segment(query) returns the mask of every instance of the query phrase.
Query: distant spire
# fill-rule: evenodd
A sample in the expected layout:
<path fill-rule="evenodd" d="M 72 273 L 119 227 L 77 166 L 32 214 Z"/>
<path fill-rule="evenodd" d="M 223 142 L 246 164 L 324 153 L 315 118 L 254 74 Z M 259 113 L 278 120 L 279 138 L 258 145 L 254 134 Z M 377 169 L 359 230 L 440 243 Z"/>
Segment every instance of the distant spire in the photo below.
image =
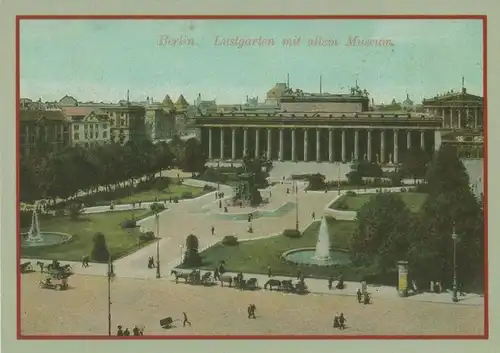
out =
<path fill-rule="evenodd" d="M 356 78 L 356 84 L 355 85 L 356 89 L 360 87 L 358 85 L 358 81 Z"/>
<path fill-rule="evenodd" d="M 287 74 L 287 88 L 289 88 L 290 87 L 289 74 L 288 72 Z"/>
<path fill-rule="evenodd" d="M 130 103 L 129 96 L 129 90 L 127 90 L 127 103 Z"/>
<path fill-rule="evenodd" d="M 464 89 L 464 76 L 462 76 L 462 89 Z"/>
<path fill-rule="evenodd" d="M 322 94 L 322 77 L 320 74 L 320 94 Z"/>

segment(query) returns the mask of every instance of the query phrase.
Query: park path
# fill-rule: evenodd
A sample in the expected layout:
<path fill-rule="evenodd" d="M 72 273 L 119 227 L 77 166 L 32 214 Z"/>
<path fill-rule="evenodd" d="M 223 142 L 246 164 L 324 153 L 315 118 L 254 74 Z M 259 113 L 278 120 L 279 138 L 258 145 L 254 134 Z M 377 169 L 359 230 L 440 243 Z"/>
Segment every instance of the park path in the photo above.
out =
<path fill-rule="evenodd" d="M 252 221 L 254 233 L 250 235 L 247 231 L 248 222 L 222 219 L 213 214 L 219 208 L 209 206 L 218 202 L 215 197 L 215 191 L 195 199 L 170 205 L 170 209 L 159 214 L 160 236 L 159 244 L 161 268 L 161 280 L 171 280 L 170 271 L 180 263 L 185 239 L 188 234 L 195 234 L 198 238 L 201 251 L 220 241 L 225 235 L 239 235 L 240 241 L 269 237 L 279 234 L 286 228 L 294 228 L 296 213 L 293 209 L 281 217 L 267 217 L 257 218 Z M 145 279 L 152 279 L 156 277 L 156 269 L 147 269 L 147 261 L 150 256 L 156 257 L 157 244 L 153 243 L 129 255 L 114 262 L 114 269 L 117 277 Z M 323 215 L 325 207 L 338 197 L 337 191 L 321 192 L 304 191 L 305 183 L 298 183 L 299 189 L 297 196 L 299 203 L 299 227 L 303 232 L 312 222 L 311 214 Z M 356 289 L 361 285 L 356 282 L 345 282 L 346 290 L 328 290 L 326 280 L 307 278 L 306 283 L 312 293 L 355 296 Z M 287 194 L 287 188 L 291 190 L 291 182 L 285 182 L 268 188 L 272 191 L 271 199 L 266 208 L 276 208 L 287 202 L 295 202 L 295 194 Z M 106 276 L 107 264 L 91 263 L 89 267 L 83 268 L 79 262 L 61 261 L 61 264 L 71 264 L 76 274 Z M 451 303 L 451 293 L 421 293 L 404 299 L 411 300 L 444 303 Z M 395 287 L 384 286 L 372 286 L 369 290 L 374 298 L 399 298 Z M 483 298 L 476 294 L 467 294 L 456 304 L 463 305 L 484 305 Z M 154 231 L 156 227 L 154 216 L 141 220 L 139 223 L 146 228 Z M 245 277 L 256 277 L 261 287 L 268 279 L 266 275 L 244 274 Z M 229 196 L 233 188 L 225 185 L 220 185 L 220 190 Z M 374 189 L 359 189 L 355 193 L 373 193 Z M 239 207 L 230 207 L 228 213 L 237 213 L 241 211 Z M 35 264 L 38 259 L 22 259 L 21 262 L 30 261 Z M 211 226 L 215 226 L 215 235 L 211 235 Z M 289 277 L 278 276 L 277 279 L 294 279 Z M 387 188 L 386 191 L 395 190 L 400 188 Z M 268 191 L 262 191 L 263 196 L 268 195 Z"/>

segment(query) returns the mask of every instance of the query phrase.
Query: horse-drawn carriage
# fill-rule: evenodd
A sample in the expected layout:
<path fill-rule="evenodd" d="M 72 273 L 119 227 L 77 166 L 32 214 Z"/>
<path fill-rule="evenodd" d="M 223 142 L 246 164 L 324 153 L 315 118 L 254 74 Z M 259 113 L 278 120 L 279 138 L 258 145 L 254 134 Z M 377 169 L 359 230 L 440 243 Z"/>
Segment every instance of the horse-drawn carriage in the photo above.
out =
<path fill-rule="evenodd" d="M 284 280 L 280 281 L 276 279 L 270 279 L 265 286 L 265 290 L 269 285 L 271 291 L 273 287 L 277 287 L 277 289 L 283 291 L 281 292 L 289 293 L 304 294 L 308 292 L 308 288 L 304 281 L 297 280 L 295 283 L 291 280 Z"/>
<path fill-rule="evenodd" d="M 21 264 L 20 265 L 20 272 L 23 273 L 33 272 L 34 270 L 32 265 L 31 262 L 25 262 Z"/>
<path fill-rule="evenodd" d="M 40 288 L 47 289 L 54 289 L 58 291 L 68 289 L 68 282 L 67 277 L 65 278 L 59 279 L 55 279 L 55 282 L 52 282 L 53 278 L 49 276 L 43 281 L 40 281 L 39 284 Z"/>
<path fill-rule="evenodd" d="M 250 278 L 246 280 L 244 279 L 242 275 L 233 278 L 234 287 L 241 290 L 255 290 L 259 288 L 257 278 Z"/>
<path fill-rule="evenodd" d="M 185 283 L 188 283 L 194 285 L 204 285 L 206 286 L 214 284 L 214 279 L 211 272 L 207 272 L 202 275 L 200 269 L 189 270 L 175 269 L 171 271 L 171 274 L 175 276 L 176 283 L 178 283 L 179 279 L 184 279 Z"/>

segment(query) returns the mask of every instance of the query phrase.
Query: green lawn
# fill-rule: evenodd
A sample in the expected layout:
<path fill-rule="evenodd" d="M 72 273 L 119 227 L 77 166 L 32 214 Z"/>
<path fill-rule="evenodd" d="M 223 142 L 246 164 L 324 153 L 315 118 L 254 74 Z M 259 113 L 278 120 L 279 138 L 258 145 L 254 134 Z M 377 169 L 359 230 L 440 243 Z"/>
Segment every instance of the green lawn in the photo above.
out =
<path fill-rule="evenodd" d="M 138 211 L 125 211 L 109 212 L 97 214 L 81 215 L 79 219 L 75 220 L 71 220 L 68 216 L 58 217 L 50 216 L 40 217 L 40 230 L 67 233 L 73 236 L 72 242 L 65 244 L 43 247 L 21 248 L 22 257 L 76 261 L 80 261 L 84 255 L 90 255 L 93 246 L 92 237 L 94 233 L 101 232 L 105 235 L 108 249 L 113 257 L 116 258 L 132 252 L 145 245 L 144 243 L 138 246 L 139 227 L 134 229 L 126 230 L 121 228 L 120 223 L 126 219 L 132 219 L 133 215 L 136 220 L 144 218 L 152 213 L 146 210 Z"/>
<path fill-rule="evenodd" d="M 127 204 L 133 202 L 138 203 L 139 201 L 144 202 L 148 202 L 155 201 L 155 196 L 159 200 L 167 200 L 176 197 L 181 199 L 183 193 L 190 192 L 193 198 L 200 196 L 206 192 L 202 188 L 184 185 L 171 184 L 168 189 L 162 190 L 149 190 L 132 194 L 130 197 L 124 197 L 118 200 L 117 199 L 118 203 L 123 204 Z"/>
<path fill-rule="evenodd" d="M 267 274 L 267 266 L 271 266 L 273 273 L 277 275 L 296 275 L 298 266 L 282 261 L 281 254 L 288 250 L 305 247 L 316 247 L 317 235 L 321 221 L 316 221 L 306 229 L 301 238 L 289 238 L 282 235 L 265 239 L 242 242 L 236 246 L 225 246 L 219 243 L 202 252 L 203 263 L 202 268 L 213 270 L 222 259 L 226 262 L 226 269 L 231 272 L 259 273 Z M 339 221 L 327 217 L 332 247 L 348 249 L 350 237 L 358 224 L 354 221 Z M 314 266 L 302 268 L 304 275 L 325 278 L 332 274 L 337 274 L 342 271 L 351 278 L 359 278 L 358 271 L 352 267 L 340 266 L 333 268 Z"/>
<path fill-rule="evenodd" d="M 373 194 L 361 194 L 353 196 L 345 195 L 329 206 L 334 210 L 339 203 L 344 203 L 348 208 L 344 210 L 355 211 L 359 211 L 363 205 L 376 195 Z M 427 197 L 427 194 L 421 193 L 405 192 L 396 194 L 399 195 L 412 212 L 418 212 L 424 203 Z"/>

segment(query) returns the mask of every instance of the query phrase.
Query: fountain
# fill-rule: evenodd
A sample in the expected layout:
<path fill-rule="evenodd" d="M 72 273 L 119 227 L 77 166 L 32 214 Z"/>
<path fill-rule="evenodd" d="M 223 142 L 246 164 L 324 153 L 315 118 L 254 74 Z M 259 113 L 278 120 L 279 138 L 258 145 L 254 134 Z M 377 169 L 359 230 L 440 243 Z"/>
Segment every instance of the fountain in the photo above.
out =
<path fill-rule="evenodd" d="M 316 247 L 315 254 L 314 258 L 321 261 L 327 261 L 331 259 L 330 250 L 330 242 L 328 228 L 325 217 L 322 217 L 320 227 L 318 233 L 318 235 Z"/>
<path fill-rule="evenodd" d="M 40 229 L 36 205 L 33 210 L 31 226 L 27 233 L 21 233 L 21 247 L 30 247 L 45 246 L 61 244 L 66 243 L 71 240 L 72 237 L 68 234 L 55 232 L 42 232 Z"/>
<path fill-rule="evenodd" d="M 330 249 L 330 236 L 327 222 L 325 217 L 322 218 L 318 233 L 316 247 L 314 248 L 303 248 L 290 250 L 284 253 L 282 256 L 285 260 L 296 264 L 307 265 L 325 266 L 338 265 L 345 265 L 350 263 L 350 256 L 346 251 Z"/>

